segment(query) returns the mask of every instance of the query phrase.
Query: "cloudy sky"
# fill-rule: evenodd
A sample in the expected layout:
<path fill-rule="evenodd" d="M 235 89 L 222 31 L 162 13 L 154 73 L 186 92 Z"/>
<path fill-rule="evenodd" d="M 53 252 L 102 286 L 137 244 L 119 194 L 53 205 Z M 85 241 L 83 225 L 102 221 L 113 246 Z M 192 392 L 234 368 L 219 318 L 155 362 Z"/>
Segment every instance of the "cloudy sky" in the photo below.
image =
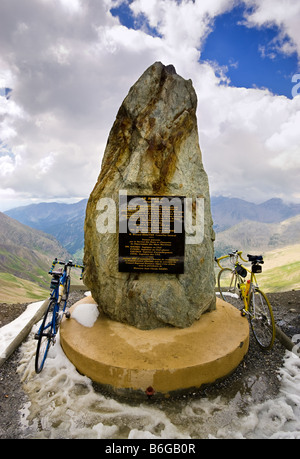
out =
<path fill-rule="evenodd" d="M 209 177 L 211 194 L 238 197 L 258 203 L 276 196 L 290 202 L 300 202 L 300 0 L 0 0 L 0 211 L 29 203 L 52 200 L 69 202 L 89 196 L 98 176 L 108 135 L 119 107 L 130 88 L 147 67 L 156 61 L 174 65 L 179 75 L 192 80 L 198 97 L 198 129 L 204 165 Z"/>

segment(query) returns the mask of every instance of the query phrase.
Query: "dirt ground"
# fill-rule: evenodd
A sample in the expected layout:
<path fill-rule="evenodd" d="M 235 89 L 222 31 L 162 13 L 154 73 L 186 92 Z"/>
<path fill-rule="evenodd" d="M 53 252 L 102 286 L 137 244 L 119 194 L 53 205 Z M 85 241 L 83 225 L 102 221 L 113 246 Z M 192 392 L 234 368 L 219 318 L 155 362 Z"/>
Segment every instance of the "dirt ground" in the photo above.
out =
<path fill-rule="evenodd" d="M 250 345 L 248 353 L 243 361 L 231 376 L 205 390 L 206 395 L 221 395 L 223 391 L 234 391 L 236 386 L 241 384 L 241 380 L 249 381 L 251 377 L 255 378 L 259 374 L 260 378 L 264 380 L 263 391 L 256 394 L 257 402 L 276 396 L 279 390 L 278 371 L 282 365 L 284 355 L 286 350 L 277 339 L 272 350 L 265 352 L 261 351 L 250 333 Z M 20 356 L 18 348 L 0 368 L 0 439 L 15 438 L 22 438 L 22 431 L 20 427 L 20 416 L 19 411 L 23 406 L 27 399 L 18 375 L 16 371 Z M 275 322 L 285 334 L 291 338 L 294 334 L 300 334 L 300 290 L 287 292 L 268 294 L 274 312 Z M 0 304 L 0 328 L 14 319 L 25 310 L 27 305 L 14 305 Z M 72 292 L 69 299 L 69 304 L 73 304 L 83 297 L 84 292 Z"/>

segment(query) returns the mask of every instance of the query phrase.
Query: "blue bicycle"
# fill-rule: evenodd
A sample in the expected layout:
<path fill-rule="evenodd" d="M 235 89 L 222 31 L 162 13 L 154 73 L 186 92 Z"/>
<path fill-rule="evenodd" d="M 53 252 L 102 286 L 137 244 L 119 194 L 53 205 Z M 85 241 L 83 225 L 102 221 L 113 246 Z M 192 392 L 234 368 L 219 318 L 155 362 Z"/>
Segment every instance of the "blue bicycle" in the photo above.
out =
<path fill-rule="evenodd" d="M 70 276 L 71 268 L 81 268 L 81 280 L 84 269 L 85 268 L 81 265 L 74 264 L 71 260 L 67 262 L 58 261 L 56 257 L 49 272 L 52 276 L 50 288 L 52 290 L 49 298 L 49 303 L 40 327 L 38 332 L 34 336 L 38 340 L 35 361 L 35 369 L 36 373 L 40 373 L 43 368 L 49 351 L 50 345 L 55 343 L 57 333 L 64 314 L 67 318 L 71 317 L 69 311 L 66 311 L 66 307 L 70 289 Z M 57 264 L 64 265 L 64 268 L 60 268 L 56 271 L 52 271 Z"/>

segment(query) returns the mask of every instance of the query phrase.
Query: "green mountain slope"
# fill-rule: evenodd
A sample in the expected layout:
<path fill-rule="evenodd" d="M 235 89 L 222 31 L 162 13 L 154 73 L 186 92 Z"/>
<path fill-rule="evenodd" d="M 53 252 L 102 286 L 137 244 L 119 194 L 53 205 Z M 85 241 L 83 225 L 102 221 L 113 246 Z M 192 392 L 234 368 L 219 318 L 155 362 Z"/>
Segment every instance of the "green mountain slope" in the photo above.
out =
<path fill-rule="evenodd" d="M 238 249 L 243 251 L 245 259 L 247 253 L 258 254 L 263 254 L 264 258 L 263 272 L 257 276 L 259 284 L 266 292 L 278 292 L 291 290 L 300 288 L 300 215 L 277 223 L 270 224 L 247 221 L 240 223 L 225 231 L 216 234 L 215 249 L 215 254 L 217 257 L 228 253 L 233 250 Z M 216 273 L 220 270 L 216 267 Z M 227 266 L 228 262 L 222 263 Z"/>
<path fill-rule="evenodd" d="M 300 243 L 300 215 L 298 215 L 278 223 L 265 223 L 250 221 L 247 220 L 237 224 L 226 230 L 216 234 L 215 247 L 215 255 L 220 256 L 227 253 L 232 250 L 237 249 L 250 252 L 253 251 L 269 251 L 278 248 L 295 244 Z"/>
<path fill-rule="evenodd" d="M 49 295 L 49 291 L 37 285 L 36 283 L 20 278 L 8 273 L 0 273 L 0 283 L 1 287 L 0 296 L 0 302 L 11 304 L 20 303 L 24 303 L 33 302 L 46 299 Z"/>
<path fill-rule="evenodd" d="M 58 255 L 58 248 L 50 248 L 49 243 L 55 239 L 48 235 L 51 234 L 72 254 L 73 258 L 81 262 L 83 255 L 84 235 L 83 231 L 86 205 L 86 199 L 74 204 L 42 203 L 16 208 L 4 213 L 27 226 L 26 235 L 20 236 L 19 230 L 17 239 L 13 241 L 1 240 L 1 213 L 0 217 L 0 271 L 15 275 L 42 285 L 42 275 L 45 271 L 41 253 Z M 247 253 L 251 252 L 268 254 L 272 257 L 272 252 L 281 249 L 286 253 L 292 254 L 290 248 L 300 243 L 300 204 L 287 204 L 278 198 L 271 199 L 261 204 L 256 204 L 235 198 L 217 197 L 211 197 L 212 214 L 216 233 L 215 250 L 216 257 L 235 249 L 240 249 Z M 288 256 L 284 262 L 275 257 L 277 261 L 277 265 L 272 266 L 273 272 L 267 276 L 267 262 L 264 266 L 263 277 L 268 285 L 275 284 L 273 288 L 293 288 L 298 285 L 297 263 L 299 259 L 291 260 Z M 43 230 L 47 235 L 38 231 L 39 236 L 43 235 L 47 239 L 40 239 L 35 236 L 34 229 L 28 234 L 28 227 Z M 15 228 L 11 226 L 7 234 L 13 235 Z M 25 246 L 21 243 L 23 239 L 28 242 Z M 28 269 L 28 263 L 33 267 Z"/>
<path fill-rule="evenodd" d="M 74 204 L 52 203 L 41 203 L 15 208 L 5 212 L 5 214 L 30 227 L 41 230 L 52 235 L 77 259 L 82 258 L 84 242 L 84 222 L 87 199 L 84 199 Z M 299 214 L 300 214 L 300 204 L 286 204 L 280 199 L 274 198 L 260 204 L 253 203 L 237 198 L 229 198 L 220 196 L 211 198 L 211 207 L 214 224 L 214 228 L 216 232 L 221 232 L 245 220 L 263 223 L 277 223 Z"/>
<path fill-rule="evenodd" d="M 0 301 L 8 302 L 9 297 L 7 297 L 10 286 L 12 297 L 14 297 L 14 291 L 17 285 L 23 285 L 22 295 L 20 295 L 21 301 L 25 301 L 24 297 L 28 297 L 28 302 L 32 299 L 36 299 L 36 291 L 41 296 L 41 292 L 45 292 L 44 297 L 48 295 L 49 287 L 49 277 L 48 273 L 52 260 L 56 257 L 66 260 L 70 259 L 71 255 L 64 249 L 54 237 L 24 225 L 17 221 L 0 212 Z"/>
<path fill-rule="evenodd" d="M 52 235 L 73 255 L 78 251 L 83 250 L 84 240 L 84 222 L 87 199 L 84 199 L 74 204 L 52 203 L 40 203 L 16 208 L 5 212 L 5 214 L 13 218 L 26 225 Z"/>

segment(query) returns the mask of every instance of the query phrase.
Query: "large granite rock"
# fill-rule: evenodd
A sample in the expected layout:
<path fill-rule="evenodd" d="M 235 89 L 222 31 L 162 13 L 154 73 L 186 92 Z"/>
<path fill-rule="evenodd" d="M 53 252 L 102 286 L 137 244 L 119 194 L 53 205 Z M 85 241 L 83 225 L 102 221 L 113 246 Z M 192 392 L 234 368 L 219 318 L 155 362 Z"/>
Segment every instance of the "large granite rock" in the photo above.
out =
<path fill-rule="evenodd" d="M 101 310 L 112 319 L 132 325 L 142 329 L 150 329 L 170 325 L 181 327 L 187 327 L 200 317 L 203 312 L 215 309 L 215 291 L 213 233 L 207 174 L 203 167 L 198 137 L 196 113 L 197 99 L 191 80 L 186 80 L 177 75 L 173 66 L 165 66 L 158 61 L 147 69 L 130 90 L 119 110 L 109 136 L 98 180 L 90 196 L 87 207 L 85 225 L 85 245 L 84 262 L 86 266 L 84 281 Z M 184 196 L 194 199 L 194 213 L 197 196 L 204 202 L 204 236 L 199 243 L 190 243 L 185 245 L 185 274 L 130 273 L 118 272 L 118 221 L 116 232 L 99 233 L 99 219 L 103 210 L 103 198 L 112 198 L 118 207 L 119 199 L 119 190 L 126 190 L 129 195 Z"/>

